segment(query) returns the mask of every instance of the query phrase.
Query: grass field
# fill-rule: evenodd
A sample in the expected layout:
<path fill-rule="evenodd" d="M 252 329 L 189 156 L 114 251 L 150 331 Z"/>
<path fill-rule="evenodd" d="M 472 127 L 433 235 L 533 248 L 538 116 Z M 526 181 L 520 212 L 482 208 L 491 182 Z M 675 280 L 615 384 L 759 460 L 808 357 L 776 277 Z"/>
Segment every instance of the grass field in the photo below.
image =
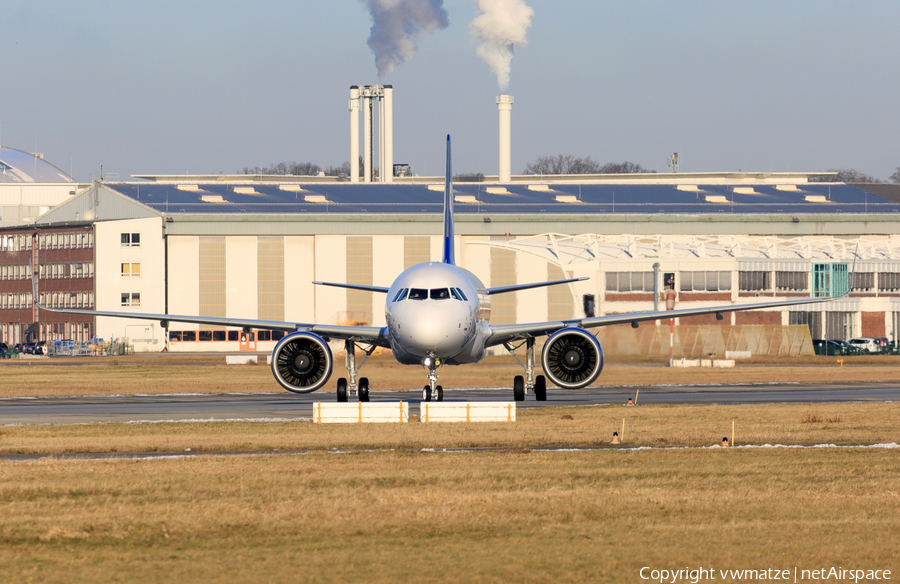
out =
<path fill-rule="evenodd" d="M 719 443 L 724 435 L 731 438 L 732 420 L 736 430 L 735 444 L 767 444 L 812 445 L 826 443 L 849 445 L 900 442 L 900 403 L 860 403 L 852 404 L 729 405 L 725 406 L 695 405 L 672 406 L 543 408 L 519 410 L 517 423 L 451 424 L 379 424 L 321 425 L 304 422 L 222 422 L 133 424 L 39 425 L 0 427 L 0 453 L 142 452 L 223 451 L 244 451 L 480 447 L 594 446 L 608 444 L 614 430 L 621 432 L 625 420 L 625 444 L 632 446 L 707 446 Z"/>
<path fill-rule="evenodd" d="M 735 423 L 737 444 L 866 445 L 900 442 L 900 403 L 715 406 L 572 407 L 520 410 L 515 424 L 316 425 L 308 422 L 111 424 L 0 427 L 0 453 L 259 451 L 258 456 L 182 456 L 158 459 L 0 461 L 0 582 L 642 582 L 640 568 L 815 569 L 832 567 L 900 570 L 896 549 L 900 530 L 900 448 L 679 448 L 717 445 Z M 0 365 L 1 396 L 249 391 L 278 391 L 266 366 L 225 367 L 218 358 L 173 356 L 69 365 Z M 891 361 L 836 367 L 829 360 L 795 367 L 780 363 L 729 370 L 695 371 L 631 364 L 609 366 L 599 381 L 609 385 L 801 381 L 897 381 L 900 375 Z M 485 366 L 444 369 L 462 385 L 506 385 L 518 369 L 499 357 Z M 419 371 L 378 358 L 365 373 L 389 387 L 418 386 Z M 626 419 L 625 446 L 650 446 L 647 450 L 535 451 L 536 446 L 605 445 Z M 507 450 L 457 453 L 423 452 L 424 448 L 499 446 Z M 304 451 L 300 454 L 273 454 L 274 450 Z"/>
<path fill-rule="evenodd" d="M 815 569 L 833 566 L 897 570 L 896 535 L 900 530 L 896 452 L 881 449 L 733 450 L 665 451 L 426 453 L 311 454 L 307 455 L 127 461 L 49 461 L 0 463 L 0 564 L 5 582 L 640 582 L 640 567 L 740 569 Z"/>

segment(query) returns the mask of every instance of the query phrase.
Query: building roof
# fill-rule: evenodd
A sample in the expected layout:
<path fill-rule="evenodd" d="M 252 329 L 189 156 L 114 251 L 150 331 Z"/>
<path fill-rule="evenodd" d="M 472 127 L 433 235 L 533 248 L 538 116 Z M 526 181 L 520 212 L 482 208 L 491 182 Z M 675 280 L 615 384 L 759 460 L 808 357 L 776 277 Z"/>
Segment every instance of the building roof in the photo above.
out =
<path fill-rule="evenodd" d="M 72 178 L 54 165 L 44 160 L 41 155 L 36 155 L 12 148 L 2 147 L 0 151 L 0 183 L 75 183 Z"/>
<path fill-rule="evenodd" d="M 770 185 L 580 184 L 533 184 L 491 185 L 454 183 L 456 215 L 563 215 L 674 214 L 697 215 L 735 214 L 805 214 L 832 215 L 900 213 L 900 203 L 843 183 Z M 169 215 L 294 214 L 439 214 L 442 208 L 443 184 L 245 184 L 212 183 L 194 184 L 150 183 L 104 183 L 107 187 L 161 214 Z"/>

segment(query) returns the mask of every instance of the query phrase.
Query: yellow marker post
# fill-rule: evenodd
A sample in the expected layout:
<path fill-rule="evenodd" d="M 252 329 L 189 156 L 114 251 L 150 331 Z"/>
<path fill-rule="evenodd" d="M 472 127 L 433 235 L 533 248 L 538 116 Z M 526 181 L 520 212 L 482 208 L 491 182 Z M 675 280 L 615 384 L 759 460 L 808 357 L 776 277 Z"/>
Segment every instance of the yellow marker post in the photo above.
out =
<path fill-rule="evenodd" d="M 843 367 L 843 364 L 844 360 L 842 359 L 837 359 L 839 360 L 835 361 L 839 363 L 841 368 Z"/>
<path fill-rule="evenodd" d="M 467 417 L 466 422 L 470 422 L 470 404 L 467 403 L 466 405 Z"/>
<path fill-rule="evenodd" d="M 404 422 L 404 418 L 403 414 L 404 412 L 403 407 L 403 403 L 401 400 L 399 403 L 399 412 L 400 418 L 399 420 L 401 423 Z"/>
<path fill-rule="evenodd" d="M 321 409 L 321 402 L 317 402 L 316 406 L 317 408 L 318 414 L 317 418 L 317 423 L 320 424 L 322 423 L 321 414 L 322 414 Z"/>
<path fill-rule="evenodd" d="M 427 403 L 425 403 L 425 422 L 428 423 L 429 421 L 429 404 Z"/>
<path fill-rule="evenodd" d="M 358 403 L 358 422 L 361 423 L 363 422 L 362 415 L 362 408 L 363 402 L 361 401 L 359 402 Z"/>
<path fill-rule="evenodd" d="M 730 442 L 731 447 L 735 447 L 735 421 L 733 420 L 732 424 L 731 443 Z"/>
<path fill-rule="evenodd" d="M 508 404 L 508 422 L 511 422 L 511 414 L 512 404 Z"/>
<path fill-rule="evenodd" d="M 635 398 L 634 401 L 634 405 L 636 406 L 638 401 L 639 391 L 640 391 L 639 388 L 636 392 Z"/>
<path fill-rule="evenodd" d="M 620 436 L 620 441 L 624 442 L 625 426 L 625 419 L 623 418 L 622 430 Z"/>

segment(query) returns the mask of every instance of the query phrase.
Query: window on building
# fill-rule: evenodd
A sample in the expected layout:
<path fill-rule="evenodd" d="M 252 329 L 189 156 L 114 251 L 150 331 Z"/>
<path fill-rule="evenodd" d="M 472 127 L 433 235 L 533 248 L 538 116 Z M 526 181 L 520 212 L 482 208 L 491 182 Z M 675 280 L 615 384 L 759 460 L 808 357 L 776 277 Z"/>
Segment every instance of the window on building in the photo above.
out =
<path fill-rule="evenodd" d="M 771 282 L 771 272 L 765 271 L 741 271 L 739 274 L 739 291 L 769 291 L 772 289 Z"/>
<path fill-rule="evenodd" d="M 896 273 L 892 272 L 880 272 L 878 275 L 878 290 L 882 292 L 900 292 L 900 272 Z M 856 276 L 854 273 L 854 281 Z"/>
<path fill-rule="evenodd" d="M 806 271 L 777 271 L 775 274 L 775 286 L 778 291 L 801 292 L 809 290 L 809 273 Z"/>
<path fill-rule="evenodd" d="M 226 339 L 226 335 L 227 331 L 221 330 L 215 330 L 217 331 L 212 331 L 213 337 L 213 341 L 225 341 Z"/>
<path fill-rule="evenodd" d="M 206 330 L 198 331 L 198 341 L 204 341 L 202 342 L 212 341 L 213 337 L 212 331 Z"/>
<path fill-rule="evenodd" d="M 875 272 L 857 272 L 853 274 L 852 281 L 852 291 L 859 292 L 874 292 L 875 288 Z"/>
<path fill-rule="evenodd" d="M 128 306 L 139 307 L 141 304 L 141 296 L 139 292 L 121 292 L 121 306 Z"/>
<path fill-rule="evenodd" d="M 126 246 L 140 246 L 140 233 L 121 233 L 121 245 Z"/>
<path fill-rule="evenodd" d="M 141 275 L 141 263 L 121 263 L 121 272 L 122 276 L 131 276 L 133 277 Z"/>
<path fill-rule="evenodd" d="M 259 330 L 257 334 L 257 340 L 260 341 L 267 341 L 271 340 L 271 331 L 267 330 Z"/>
<path fill-rule="evenodd" d="M 182 340 L 187 341 L 196 341 L 197 339 L 196 334 L 197 336 L 197 331 L 183 331 L 182 334 Z"/>
<path fill-rule="evenodd" d="M 654 288 L 653 272 L 608 272 L 606 275 L 606 292 L 653 292 Z"/>
<path fill-rule="evenodd" d="M 238 341 L 239 339 L 239 331 L 233 330 L 228 330 L 227 333 L 228 341 Z"/>

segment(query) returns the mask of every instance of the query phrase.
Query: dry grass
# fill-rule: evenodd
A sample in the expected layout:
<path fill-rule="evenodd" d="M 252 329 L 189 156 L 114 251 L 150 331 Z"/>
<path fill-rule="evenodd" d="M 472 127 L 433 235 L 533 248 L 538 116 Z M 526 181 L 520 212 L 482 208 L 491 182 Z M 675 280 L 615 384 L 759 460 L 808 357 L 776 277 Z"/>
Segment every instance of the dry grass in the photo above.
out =
<path fill-rule="evenodd" d="M 472 453 L 468 454 L 378 453 L 124 461 L 74 461 L 0 462 L 0 560 L 4 581 L 15 582 L 582 582 L 638 582 L 640 567 L 791 568 L 849 567 L 898 570 L 895 534 L 900 532 L 895 451 L 814 449 L 769 451 L 724 450 Z"/>
<path fill-rule="evenodd" d="M 731 437 L 732 420 L 736 426 L 736 444 L 868 444 L 900 442 L 900 403 L 862 403 L 852 404 L 729 405 L 725 406 L 694 405 L 625 407 L 621 406 L 520 409 L 517 423 L 447 424 L 378 424 L 320 425 L 307 422 L 255 423 L 238 422 L 133 424 L 41 425 L 0 427 L 0 453 L 140 452 L 233 451 L 424 448 L 479 447 L 483 446 L 516 447 L 607 445 L 614 431 L 621 431 L 625 419 L 625 444 L 635 446 L 701 446 L 718 444 L 724 435 Z"/>
<path fill-rule="evenodd" d="M 233 393 L 282 392 L 262 357 L 260 365 L 225 366 L 223 356 L 210 357 L 171 354 L 165 355 L 128 357 L 37 360 L 25 362 L 0 361 L 0 397 L 184 393 Z M 900 359 L 888 356 L 860 357 L 860 361 L 847 360 L 841 368 L 833 357 L 799 358 L 790 364 L 760 365 L 740 365 L 734 369 L 685 369 L 639 364 L 609 364 L 594 385 L 609 387 L 664 384 L 740 384 L 755 383 L 900 382 Z M 510 387 L 514 376 L 523 373 L 512 357 L 490 357 L 476 365 L 443 368 L 440 372 L 444 387 Z M 373 390 L 407 390 L 421 387 L 425 381 L 423 368 L 400 365 L 386 354 L 370 358 L 361 373 L 371 379 Z M 335 356 L 336 369 L 326 391 L 333 391 L 336 377 L 344 375 L 342 356 Z"/>

